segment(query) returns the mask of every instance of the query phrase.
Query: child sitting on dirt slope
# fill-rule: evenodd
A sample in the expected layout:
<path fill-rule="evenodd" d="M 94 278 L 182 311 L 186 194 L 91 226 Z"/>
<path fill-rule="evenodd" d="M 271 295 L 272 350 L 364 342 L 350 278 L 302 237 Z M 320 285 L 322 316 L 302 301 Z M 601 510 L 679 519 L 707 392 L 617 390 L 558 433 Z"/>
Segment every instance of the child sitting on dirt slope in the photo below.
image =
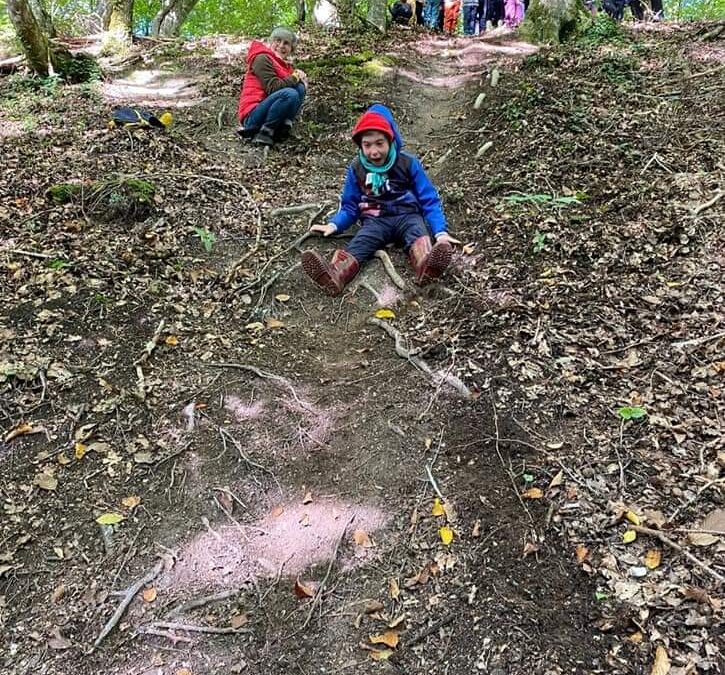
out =
<path fill-rule="evenodd" d="M 305 72 L 294 68 L 288 60 L 295 48 L 298 36 L 292 31 L 282 27 L 273 29 L 270 39 L 270 46 L 255 40 L 251 44 L 246 57 L 247 68 L 238 105 L 238 115 L 240 126 L 236 132 L 244 138 L 253 138 L 253 142 L 260 145 L 270 146 L 289 137 L 292 125 L 304 101 L 307 84 Z"/>
<path fill-rule="evenodd" d="M 340 209 L 326 225 L 314 225 L 309 229 L 327 236 L 344 231 L 360 219 L 362 225 L 345 250 L 337 249 L 328 263 L 316 250 L 303 251 L 302 264 L 305 272 L 326 294 L 338 296 L 357 273 L 361 265 L 374 256 L 375 252 L 391 243 L 402 245 L 407 253 L 419 284 L 440 277 L 451 262 L 453 244 L 460 243 L 448 234 L 446 221 L 439 196 L 418 158 L 402 151 L 403 142 L 390 110 L 383 105 L 375 104 L 362 115 L 352 131 L 352 138 L 359 148 L 358 155 L 348 168 L 342 193 Z M 432 244 L 431 233 L 437 242 Z"/>

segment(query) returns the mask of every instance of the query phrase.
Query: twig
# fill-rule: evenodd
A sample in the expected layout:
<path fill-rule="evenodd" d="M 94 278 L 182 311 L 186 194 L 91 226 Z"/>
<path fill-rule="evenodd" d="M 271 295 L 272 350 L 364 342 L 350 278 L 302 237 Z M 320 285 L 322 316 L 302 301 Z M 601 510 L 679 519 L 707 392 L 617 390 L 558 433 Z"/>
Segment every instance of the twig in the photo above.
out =
<path fill-rule="evenodd" d="M 176 607 L 171 609 L 166 615 L 170 617 L 175 616 L 204 606 L 213 602 L 218 602 L 238 595 L 242 590 L 238 588 L 231 589 L 207 596 L 191 600 Z"/>
<path fill-rule="evenodd" d="M 374 257 L 380 259 L 386 272 L 397 287 L 402 290 L 405 288 L 405 282 L 395 269 L 392 261 L 386 251 L 382 250 L 375 251 Z"/>
<path fill-rule="evenodd" d="M 698 490 L 698 492 L 685 503 L 677 507 L 667 520 L 667 523 L 672 523 L 682 510 L 691 506 L 695 503 L 704 492 L 714 485 L 725 483 L 725 478 L 709 480 L 705 485 Z"/>
<path fill-rule="evenodd" d="M 141 588 L 152 582 L 161 572 L 164 567 L 164 561 L 160 560 L 146 575 L 132 584 L 127 590 L 113 615 L 108 621 L 95 641 L 92 649 L 96 649 L 105 638 L 113 629 L 120 620 L 125 611 Z"/>
<path fill-rule="evenodd" d="M 514 492 L 521 506 L 527 515 L 531 523 L 533 524 L 534 520 L 529 510 L 523 501 L 515 482 L 512 469 L 506 467 L 503 458 L 500 448 L 500 435 L 497 411 L 493 391 L 493 386 L 490 389 L 490 398 L 492 407 L 495 433 L 495 448 L 503 469 L 508 475 Z"/>
<path fill-rule="evenodd" d="M 673 348 L 674 347 L 697 346 L 715 340 L 725 337 L 725 331 L 722 331 L 711 335 L 684 341 L 672 343 Z"/>
<path fill-rule="evenodd" d="M 431 465 L 426 464 L 425 469 L 430 483 L 438 497 L 444 502 L 446 501 L 438 486 L 436 481 L 432 473 Z"/>
<path fill-rule="evenodd" d="M 272 209 L 269 213 L 269 218 L 276 218 L 285 215 L 293 215 L 305 212 L 314 209 L 320 210 L 320 203 L 305 203 L 303 204 Z"/>
<path fill-rule="evenodd" d="M 210 634 L 219 634 L 250 633 L 251 629 L 227 627 L 217 627 L 171 622 L 160 621 L 151 623 L 147 626 L 141 626 L 141 633 L 148 628 L 153 629 L 180 630 L 190 632 L 196 632 Z"/>
<path fill-rule="evenodd" d="M 6 253 L 24 256 L 41 259 L 51 259 L 57 256 L 50 254 L 39 253 L 18 249 L 7 249 L 0 251 L 0 253 Z"/>
<path fill-rule="evenodd" d="M 277 486 L 277 487 L 281 495 L 283 492 L 281 486 L 276 476 L 273 472 L 262 465 L 255 462 L 248 457 L 237 440 L 227 431 L 223 427 L 219 426 L 218 428 L 221 435 L 231 441 L 237 450 L 241 458 L 246 462 L 248 466 L 256 468 L 271 476 Z"/>
<path fill-rule="evenodd" d="M 406 649 L 409 649 L 422 641 L 437 630 L 451 622 L 456 616 L 460 614 L 460 610 L 453 610 L 442 617 L 429 626 L 419 632 L 408 640 L 404 640 L 396 652 L 394 656 L 396 656 Z"/>
<path fill-rule="evenodd" d="M 395 351 L 398 356 L 409 361 L 412 365 L 426 374 L 435 381 L 437 377 L 441 377 L 444 382 L 459 392 L 464 399 L 471 399 L 472 395 L 470 391 L 462 381 L 458 378 L 449 374 L 445 374 L 441 376 L 434 373 L 428 364 L 403 346 L 403 335 L 389 323 L 376 317 L 371 317 L 367 322 L 381 328 L 391 337 L 395 340 Z"/>
<path fill-rule="evenodd" d="M 309 623 L 316 607 L 321 601 L 321 597 L 330 575 L 333 566 L 337 558 L 341 544 L 345 536 L 346 531 L 355 519 L 355 514 L 353 514 L 344 526 L 338 539 L 332 556 L 328 565 L 326 573 L 316 591 L 312 599 L 310 608 L 305 621 L 300 629 L 300 631 L 305 629 Z"/>
<path fill-rule="evenodd" d="M 140 630 L 141 633 L 160 637 L 165 637 L 171 640 L 175 644 L 178 642 L 193 643 L 193 639 L 183 636 L 179 636 L 170 631 L 166 631 L 154 628 L 149 626 L 150 627 L 142 627 Z"/>
<path fill-rule="evenodd" d="M 159 323 L 150 341 L 146 343 L 144 350 L 140 357 L 132 364 L 135 366 L 139 366 L 147 361 L 158 344 L 159 339 L 165 325 L 165 321 L 163 318 Z"/>
<path fill-rule="evenodd" d="M 725 194 L 723 191 L 719 191 L 709 200 L 701 204 L 694 208 L 692 212 L 694 216 L 698 215 L 702 212 L 706 210 L 717 203 Z"/>
<path fill-rule="evenodd" d="M 639 533 L 653 536 L 660 540 L 664 544 L 669 546 L 683 555 L 694 564 L 705 571 L 721 583 L 725 583 L 725 577 L 717 572 L 711 567 L 696 557 L 681 546 L 667 537 L 661 531 L 641 526 L 630 525 L 631 529 Z"/>

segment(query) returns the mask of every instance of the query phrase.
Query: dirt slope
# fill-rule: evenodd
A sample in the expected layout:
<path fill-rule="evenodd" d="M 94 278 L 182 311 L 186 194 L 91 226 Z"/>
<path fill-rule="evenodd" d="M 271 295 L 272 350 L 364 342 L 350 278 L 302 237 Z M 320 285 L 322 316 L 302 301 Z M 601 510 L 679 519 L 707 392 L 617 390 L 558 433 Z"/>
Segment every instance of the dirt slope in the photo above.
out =
<path fill-rule="evenodd" d="M 625 640 L 644 619 L 592 577 L 595 561 L 576 558 L 567 515 L 591 497 L 575 459 L 557 479 L 557 452 L 569 452 L 578 431 L 552 411 L 556 381 L 508 359 L 522 325 L 509 314 L 527 307 L 524 286 L 545 274 L 529 251 L 531 232 L 507 242 L 510 225 L 552 224 L 549 214 L 493 210 L 507 186 L 523 187 L 506 174 L 537 160 L 512 137 L 511 149 L 497 142 L 485 170 L 474 160 L 483 139 L 526 116 L 501 101 L 518 99 L 504 87 L 531 48 L 506 35 L 475 41 L 438 41 L 403 33 L 381 47 L 338 39 L 311 41 L 301 56 L 314 82 L 297 143 L 263 156 L 235 139 L 230 125 L 240 73 L 239 45 L 211 41 L 187 55 L 156 53 L 153 64 L 97 88 L 28 92 L 16 81 L 4 82 L 3 150 L 6 155 L 3 257 L 3 390 L 0 481 L 4 502 L 2 578 L 3 667 L 12 673 L 321 673 L 325 672 L 536 673 L 644 672 L 656 642 Z M 293 241 L 333 206 L 351 149 L 346 137 L 356 113 L 374 99 L 392 105 L 410 148 L 422 155 L 439 184 L 456 232 L 478 245 L 459 256 L 455 275 L 442 285 L 418 290 L 400 252 L 390 253 L 406 287 L 399 291 L 375 260 L 342 299 L 323 298 L 303 279 Z M 115 95 L 162 107 L 175 101 L 177 124 L 168 136 L 128 136 L 102 128 Z M 396 314 L 389 322 L 411 337 L 434 377 L 397 355 L 391 337 L 369 320 L 378 308 L 371 287 Z M 97 649 L 91 648 L 128 588 L 151 570 L 158 572 Z M 114 179 L 102 188 L 58 206 L 45 192 L 54 182 Z M 120 175 L 152 181 L 155 191 L 141 207 L 126 211 Z M 371 656 L 371 636 L 386 633 L 397 648 Z M 434 484 L 444 498 L 447 514 L 433 517 Z M 94 519 L 107 512 L 125 516 L 119 524 L 99 526 Z M 275 216 L 273 209 L 314 203 L 303 213 Z M 441 542 L 439 530 L 447 521 L 455 536 L 448 547 Z M 526 73 L 545 72 L 548 64 L 528 62 Z M 480 90 L 488 95 L 480 111 L 471 107 Z M 544 192 L 536 176 L 523 192 Z M 539 329 L 525 338 L 541 351 Z M 455 374 L 472 395 L 448 384 Z M 492 69 L 499 70 L 503 85 L 491 86 Z M 591 528 L 577 538 L 593 547 Z M 572 184 L 562 177 L 553 194 Z"/>

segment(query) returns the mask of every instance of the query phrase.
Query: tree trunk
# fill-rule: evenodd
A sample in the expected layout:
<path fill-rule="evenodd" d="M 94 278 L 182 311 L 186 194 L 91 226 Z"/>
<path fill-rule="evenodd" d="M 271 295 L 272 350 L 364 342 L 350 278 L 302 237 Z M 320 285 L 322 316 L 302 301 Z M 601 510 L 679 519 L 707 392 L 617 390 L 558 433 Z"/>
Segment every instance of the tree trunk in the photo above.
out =
<path fill-rule="evenodd" d="M 150 31 L 152 36 L 174 37 L 178 36 L 184 23 L 195 6 L 198 0 L 163 0 L 161 8 L 152 22 Z"/>
<path fill-rule="evenodd" d="M 534 43 L 558 44 L 585 29 L 592 21 L 591 15 L 584 6 L 582 0 L 531 0 L 524 20 L 519 29 L 520 36 Z"/>
<path fill-rule="evenodd" d="M 297 8 L 297 21 L 298 25 L 303 26 L 305 22 L 306 18 L 306 0 L 296 0 Z"/>
<path fill-rule="evenodd" d="M 69 65 L 74 59 L 67 49 L 53 45 L 50 40 L 56 33 L 50 18 L 40 4 L 32 0 L 7 0 L 7 12 L 20 41 L 29 66 L 33 72 L 43 77 L 56 73 L 63 75 L 67 72 Z M 35 11 L 40 12 L 36 17 Z"/>
<path fill-rule="evenodd" d="M 337 6 L 329 0 L 316 0 L 313 9 L 313 16 L 316 24 L 322 27 L 329 28 L 337 28 L 341 26 L 340 13 Z"/>
<path fill-rule="evenodd" d="M 133 18 L 134 0 L 109 0 L 109 9 L 106 13 L 107 17 L 107 23 L 104 16 L 104 26 L 105 30 L 115 33 L 120 36 L 124 36 L 130 39 L 133 28 Z"/>
<path fill-rule="evenodd" d="M 380 32 L 384 33 L 386 30 L 386 26 L 387 0 L 369 0 L 368 4 L 367 21 L 371 25 L 377 28 Z"/>

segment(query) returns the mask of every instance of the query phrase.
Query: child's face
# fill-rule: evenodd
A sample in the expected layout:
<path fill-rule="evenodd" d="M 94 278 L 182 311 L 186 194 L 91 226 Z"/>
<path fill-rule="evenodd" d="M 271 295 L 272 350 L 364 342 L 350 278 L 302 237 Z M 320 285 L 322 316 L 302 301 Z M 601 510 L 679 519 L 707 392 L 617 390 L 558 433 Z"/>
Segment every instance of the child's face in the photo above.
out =
<path fill-rule="evenodd" d="M 383 165 L 387 158 L 390 148 L 390 143 L 388 139 L 383 133 L 376 131 L 370 131 L 363 134 L 361 138 L 361 149 L 365 158 L 373 164 L 377 166 Z"/>

